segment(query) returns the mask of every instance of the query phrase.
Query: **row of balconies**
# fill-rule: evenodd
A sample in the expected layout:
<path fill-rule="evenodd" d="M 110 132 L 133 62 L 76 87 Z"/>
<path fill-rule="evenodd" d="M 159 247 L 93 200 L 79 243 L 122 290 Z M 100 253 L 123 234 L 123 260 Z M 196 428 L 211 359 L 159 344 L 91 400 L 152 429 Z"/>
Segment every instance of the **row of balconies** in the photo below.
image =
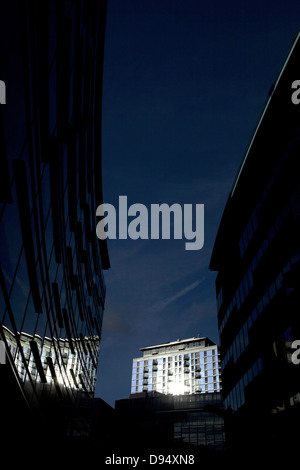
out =
<path fill-rule="evenodd" d="M 201 377 L 200 371 L 202 370 L 199 368 L 198 367 L 195 371 L 196 377 Z M 143 378 L 147 378 L 149 377 L 149 373 L 148 371 L 144 371 L 143 376 Z M 184 368 L 184 373 L 186 374 L 188 374 L 192 371 L 188 368 Z M 168 376 L 170 376 L 174 375 L 174 371 L 168 370 Z M 155 369 L 154 372 L 156 372 Z"/>
<path fill-rule="evenodd" d="M 154 377 L 153 382 L 147 377 L 144 377 L 143 380 L 143 385 L 147 385 L 150 383 L 155 383 L 160 382 L 159 380 L 158 382 L 156 377 L 155 379 Z M 206 383 L 207 383 L 208 377 L 204 377 L 200 374 L 196 374 L 194 378 L 190 379 L 193 381 L 194 380 L 199 380 L 205 378 Z M 170 374 L 167 378 L 167 381 L 163 376 L 161 382 L 165 383 L 165 381 L 169 382 L 173 382 L 173 378 L 174 379 Z M 213 377 L 213 384 L 219 383 L 221 384 L 222 382 L 221 378 L 219 378 Z M 132 382 L 135 383 L 135 382 L 136 381 Z"/>

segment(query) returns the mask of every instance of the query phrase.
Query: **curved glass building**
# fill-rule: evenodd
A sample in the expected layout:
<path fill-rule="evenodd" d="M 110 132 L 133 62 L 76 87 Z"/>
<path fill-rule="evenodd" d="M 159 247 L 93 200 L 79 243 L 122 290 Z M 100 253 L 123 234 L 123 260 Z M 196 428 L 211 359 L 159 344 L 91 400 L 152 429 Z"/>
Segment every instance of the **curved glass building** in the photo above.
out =
<path fill-rule="evenodd" d="M 1 162 L 0 175 L 1 269 L 0 324 L 1 346 L 5 353 L 5 359 L 0 366 L 1 382 L 1 422 L 5 406 L 14 435 L 22 413 L 35 413 L 50 421 L 54 415 L 57 420 L 57 432 L 81 434 L 83 427 L 65 417 L 73 415 L 73 411 L 81 408 L 83 402 L 94 395 L 105 298 L 104 270 L 110 267 L 106 243 L 96 238 L 95 221 L 96 207 L 102 203 L 101 138 L 102 81 L 106 2 L 102 0 L 91 1 L 79 0 L 25 0 L 20 2 L 14 0 L 2 6 L 1 23 L 0 79 L 5 85 L 6 99 L 0 108 L 0 144 Z"/>
<path fill-rule="evenodd" d="M 227 417 L 226 423 L 229 445 L 252 452 L 254 449 L 267 450 L 270 456 L 277 452 L 290 450 L 296 445 L 296 436 L 293 432 L 299 419 L 300 407 L 300 366 L 292 362 L 294 341 L 300 339 L 299 317 L 300 243 L 300 186 L 299 171 L 300 141 L 300 107 L 297 95 L 300 84 L 299 80 L 300 40 L 298 35 L 292 47 L 276 81 L 271 89 L 269 97 L 229 196 L 218 231 L 211 259 L 210 269 L 217 272 L 216 284 L 221 355 L 223 392 Z"/>

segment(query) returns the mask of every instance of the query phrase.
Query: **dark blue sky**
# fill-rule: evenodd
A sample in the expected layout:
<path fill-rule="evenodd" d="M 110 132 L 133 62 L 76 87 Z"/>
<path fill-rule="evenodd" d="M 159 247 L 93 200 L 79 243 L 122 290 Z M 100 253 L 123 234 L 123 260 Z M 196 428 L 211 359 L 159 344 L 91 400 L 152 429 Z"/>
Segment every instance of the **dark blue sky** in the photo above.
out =
<path fill-rule="evenodd" d="M 108 0 L 107 24 L 104 63 L 103 109 L 103 169 L 104 201 L 118 206 L 118 195 L 127 195 L 129 205 L 138 202 L 150 207 L 152 203 L 205 204 L 205 240 L 203 250 L 186 252 L 183 240 L 108 240 L 112 268 L 106 274 L 107 296 L 96 394 L 113 406 L 116 399 L 127 398 L 130 392 L 132 358 L 140 356 L 140 347 L 201 335 L 209 337 L 218 343 L 214 274 L 208 268 L 214 241 L 225 203 L 246 149 L 267 99 L 268 93 L 280 70 L 299 28 L 300 6 L 298 1 L 216 1 L 202 2 L 198 0 Z"/>

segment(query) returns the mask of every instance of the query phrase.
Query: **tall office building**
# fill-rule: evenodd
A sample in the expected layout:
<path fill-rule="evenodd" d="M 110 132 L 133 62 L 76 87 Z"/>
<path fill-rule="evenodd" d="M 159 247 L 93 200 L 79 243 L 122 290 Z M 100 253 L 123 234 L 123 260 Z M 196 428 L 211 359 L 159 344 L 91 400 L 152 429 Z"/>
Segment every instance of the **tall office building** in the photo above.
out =
<path fill-rule="evenodd" d="M 179 340 L 150 347 L 141 348 L 144 357 L 133 359 L 132 382 L 130 398 L 116 401 L 116 419 L 118 423 L 118 432 L 128 435 L 126 448 L 120 450 L 128 452 L 128 448 L 139 448 L 141 452 L 149 453 L 149 448 L 154 452 L 172 452 L 183 453 L 189 451 L 193 454 L 195 447 L 202 453 L 198 456 L 204 457 L 203 453 L 209 449 L 218 452 L 224 450 L 225 437 L 224 432 L 223 403 L 221 389 L 220 368 L 218 346 L 206 337 L 195 337 L 189 339 Z"/>
<path fill-rule="evenodd" d="M 102 0 L 31 0 L 13 1 L 2 4 L 0 23 L 0 78 L 5 87 L 5 103 L 0 106 L 0 147 L 1 157 L 0 180 L 1 260 L 0 336 L 6 351 L 6 364 L 0 365 L 1 385 L 0 420 L 3 424 L 4 414 L 9 417 L 6 422 L 15 437 L 20 421 L 20 408 L 46 417 L 46 421 L 56 420 L 57 433 L 64 432 L 68 434 L 85 432 L 84 419 L 68 419 L 62 410 L 67 410 L 70 418 L 86 399 L 94 396 L 105 295 L 104 270 L 110 268 L 106 242 L 96 238 L 95 221 L 96 207 L 102 203 L 101 138 L 102 79 L 106 2 Z M 27 435 L 22 431 L 21 440 Z"/>
<path fill-rule="evenodd" d="M 218 231 L 209 268 L 217 272 L 216 284 L 222 367 L 223 392 L 227 418 L 227 436 L 230 444 L 236 448 L 246 448 L 251 454 L 255 448 L 261 450 L 268 449 L 269 457 L 275 452 L 291 450 L 296 444 L 299 434 L 295 434 L 300 412 L 300 366 L 293 362 L 293 342 L 300 339 L 299 305 L 300 229 L 300 188 L 299 177 L 300 131 L 299 79 L 300 40 L 298 35 L 271 92 L 229 196 Z"/>
<path fill-rule="evenodd" d="M 131 394 L 155 391 L 165 394 L 179 395 L 199 393 L 220 392 L 221 388 L 219 354 L 217 345 L 207 338 L 193 338 L 142 348 L 143 357 L 133 359 L 132 375 Z"/>

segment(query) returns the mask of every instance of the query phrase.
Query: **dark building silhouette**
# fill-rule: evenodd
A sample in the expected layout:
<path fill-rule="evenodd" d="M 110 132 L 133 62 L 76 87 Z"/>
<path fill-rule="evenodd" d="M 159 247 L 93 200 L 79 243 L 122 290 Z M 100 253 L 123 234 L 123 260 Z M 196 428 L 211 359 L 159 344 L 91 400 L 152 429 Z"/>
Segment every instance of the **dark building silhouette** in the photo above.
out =
<path fill-rule="evenodd" d="M 225 451 L 223 408 L 222 394 L 220 392 L 182 395 L 169 395 L 156 392 L 144 392 L 133 395 L 129 398 L 116 401 L 115 412 L 115 417 L 118 423 L 118 436 L 126 436 L 127 440 L 122 443 L 122 439 L 116 439 L 121 451 L 139 449 L 145 453 L 150 451 L 153 453 L 162 451 L 166 453 L 176 449 L 177 453 L 188 451 L 192 452 Z"/>
<path fill-rule="evenodd" d="M 228 199 L 217 235 L 211 259 L 210 269 L 218 272 L 216 282 L 223 390 L 226 418 L 225 423 L 226 437 L 231 448 L 246 450 L 245 457 L 265 450 L 269 457 L 294 451 L 299 438 L 300 385 L 300 366 L 292 362 L 293 342 L 300 339 L 299 319 L 300 213 L 300 187 L 299 172 L 300 140 L 300 107 L 296 99 L 297 88 L 295 82 L 299 76 L 300 41 L 298 36 L 272 89 Z"/>
<path fill-rule="evenodd" d="M 102 203 L 101 139 L 102 79 L 106 4 L 104 0 L 87 1 L 83 0 L 26 0 L 6 2 L 2 8 L 0 20 L 0 79 L 5 84 L 6 102 L 0 106 L 0 148 L 1 158 L 0 179 L 1 263 L 0 334 L 6 350 L 6 365 L 0 365 L 1 382 L 0 419 L 4 433 L 14 439 L 25 440 L 27 434 L 17 423 L 26 422 L 26 430 L 31 422 L 37 436 L 41 429 L 32 417 L 42 419 L 44 441 L 47 429 L 53 424 L 57 437 L 85 435 L 89 432 L 89 401 L 94 395 L 105 298 L 104 270 L 110 267 L 106 241 L 99 241 L 96 236 L 95 223 L 96 207 Z"/>

